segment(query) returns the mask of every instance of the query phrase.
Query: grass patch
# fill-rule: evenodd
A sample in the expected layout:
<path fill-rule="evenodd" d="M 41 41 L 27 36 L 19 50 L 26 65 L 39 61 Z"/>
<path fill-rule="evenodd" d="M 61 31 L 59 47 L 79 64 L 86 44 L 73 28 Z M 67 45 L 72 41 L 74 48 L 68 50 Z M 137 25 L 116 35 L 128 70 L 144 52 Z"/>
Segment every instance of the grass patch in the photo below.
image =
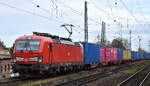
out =
<path fill-rule="evenodd" d="M 25 83 L 20 85 L 21 86 L 30 86 L 42 84 L 55 81 L 61 79 L 66 78 L 63 76 L 61 77 L 56 77 L 48 79 L 46 79 L 35 81 L 29 81 Z"/>
<path fill-rule="evenodd" d="M 138 71 L 139 68 L 136 67 L 136 68 L 129 69 L 122 71 L 122 73 L 129 74 L 133 74 L 137 71 Z"/>
<path fill-rule="evenodd" d="M 128 74 L 133 74 L 139 70 L 143 67 L 145 67 L 143 66 L 149 64 L 149 62 L 145 61 L 145 62 L 138 65 L 136 65 L 128 69 L 121 71 L 121 73 Z"/>

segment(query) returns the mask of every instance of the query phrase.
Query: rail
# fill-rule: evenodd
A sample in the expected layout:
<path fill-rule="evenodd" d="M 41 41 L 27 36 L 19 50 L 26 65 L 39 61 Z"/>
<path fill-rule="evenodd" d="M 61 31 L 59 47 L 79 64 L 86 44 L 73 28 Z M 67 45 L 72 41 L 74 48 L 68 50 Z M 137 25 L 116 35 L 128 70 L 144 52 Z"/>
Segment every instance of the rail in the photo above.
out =
<path fill-rule="evenodd" d="M 142 73 L 142 71 L 144 71 L 149 65 L 148 66 L 144 66 L 143 68 L 132 75 L 118 84 L 117 86 L 125 86 L 123 85 L 127 86 L 124 84 L 126 84 L 137 75 L 140 73 Z M 146 75 L 147 76 L 143 78 L 145 79 L 141 80 L 143 81 L 139 83 L 141 84 L 137 86 L 142 86 L 142 85 L 146 79 L 149 75 L 150 73 L 149 73 Z"/>
<path fill-rule="evenodd" d="M 108 76 L 113 74 L 114 73 L 115 73 L 121 70 L 123 68 L 120 67 L 116 67 L 118 68 L 114 68 L 114 69 L 102 72 L 98 72 L 93 74 L 88 74 L 90 75 L 83 76 L 79 78 L 71 80 L 69 80 L 65 82 L 54 85 L 57 86 L 78 86 L 91 82 L 99 79 L 100 78 Z M 42 85 L 40 86 L 51 85 L 49 84 L 44 84 L 46 85 Z"/>
<path fill-rule="evenodd" d="M 148 77 L 150 74 L 150 72 L 148 72 L 148 74 L 146 76 L 140 84 L 139 86 L 142 86 L 143 85 L 145 81 Z"/>

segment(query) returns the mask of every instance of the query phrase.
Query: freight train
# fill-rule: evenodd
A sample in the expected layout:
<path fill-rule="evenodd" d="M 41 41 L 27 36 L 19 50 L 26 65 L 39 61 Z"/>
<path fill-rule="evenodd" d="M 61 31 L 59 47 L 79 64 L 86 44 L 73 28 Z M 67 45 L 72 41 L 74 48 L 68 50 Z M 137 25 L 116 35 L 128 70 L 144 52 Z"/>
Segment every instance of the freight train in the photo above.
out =
<path fill-rule="evenodd" d="M 150 53 L 142 53 L 135 51 L 125 50 L 108 46 L 101 47 L 100 45 L 92 43 L 82 42 L 72 42 L 72 40 L 68 38 L 64 38 L 46 33 L 34 32 L 33 31 L 33 35 L 28 35 L 22 36 L 18 38 L 17 39 L 14 44 L 14 48 L 13 55 L 15 58 L 13 68 L 13 72 L 16 73 L 18 72 L 20 76 L 33 75 L 46 75 L 46 76 L 52 73 L 62 72 L 67 71 L 78 71 L 84 69 L 88 69 L 102 65 L 115 64 L 119 64 L 122 62 L 137 60 L 148 59 L 150 59 Z"/>

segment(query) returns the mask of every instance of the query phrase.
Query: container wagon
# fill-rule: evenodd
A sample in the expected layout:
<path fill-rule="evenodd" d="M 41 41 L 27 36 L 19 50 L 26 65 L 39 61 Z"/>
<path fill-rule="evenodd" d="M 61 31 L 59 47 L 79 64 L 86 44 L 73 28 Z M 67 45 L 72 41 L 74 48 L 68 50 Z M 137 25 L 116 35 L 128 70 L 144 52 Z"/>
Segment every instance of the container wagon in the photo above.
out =
<path fill-rule="evenodd" d="M 100 48 L 100 54 L 101 52 L 100 57 L 100 62 L 103 64 L 113 63 L 114 65 L 117 61 L 118 52 L 118 48 L 108 47 L 110 46 L 105 46 Z"/>
<path fill-rule="evenodd" d="M 130 61 L 131 59 L 131 51 L 129 50 L 123 50 L 123 60 L 126 61 Z"/>
<path fill-rule="evenodd" d="M 118 47 L 118 52 L 117 59 L 119 63 L 121 63 L 123 59 L 123 49 L 119 48 Z"/>
<path fill-rule="evenodd" d="M 100 61 L 100 46 L 97 44 L 90 43 L 84 42 L 82 42 L 83 47 L 84 51 L 84 63 L 86 67 L 87 68 L 94 67 L 98 65 Z"/>
<path fill-rule="evenodd" d="M 138 55 L 139 56 L 138 54 L 140 54 L 136 51 L 131 51 L 131 56 L 132 60 L 138 60 L 139 59 Z"/>

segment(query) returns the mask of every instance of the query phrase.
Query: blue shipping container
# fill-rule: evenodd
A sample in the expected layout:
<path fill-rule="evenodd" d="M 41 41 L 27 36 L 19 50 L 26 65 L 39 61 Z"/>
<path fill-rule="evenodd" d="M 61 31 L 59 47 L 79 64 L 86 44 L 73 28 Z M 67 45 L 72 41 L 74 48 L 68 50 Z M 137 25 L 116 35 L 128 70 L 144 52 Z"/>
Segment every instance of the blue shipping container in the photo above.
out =
<path fill-rule="evenodd" d="M 149 56 L 148 52 L 147 54 L 146 52 L 146 58 L 150 57 Z"/>
<path fill-rule="evenodd" d="M 150 58 L 150 53 L 148 53 L 148 58 Z"/>
<path fill-rule="evenodd" d="M 123 58 L 123 49 L 118 48 L 118 55 L 117 56 L 118 60 L 122 60 Z"/>
<path fill-rule="evenodd" d="M 139 56 L 138 53 L 139 52 L 133 51 L 131 53 L 131 58 L 134 59 L 138 59 Z"/>
<path fill-rule="evenodd" d="M 144 53 L 141 53 L 141 58 L 144 58 Z"/>
<path fill-rule="evenodd" d="M 143 58 L 146 58 L 147 57 L 145 52 L 144 54 L 143 52 Z"/>
<path fill-rule="evenodd" d="M 84 42 L 82 42 L 82 43 L 84 50 L 84 61 L 85 63 L 96 62 L 100 62 L 100 46 L 96 44 Z"/>
<path fill-rule="evenodd" d="M 143 58 L 143 53 L 139 52 L 139 58 Z"/>
<path fill-rule="evenodd" d="M 141 58 L 141 54 L 142 53 L 138 52 L 138 58 Z"/>

